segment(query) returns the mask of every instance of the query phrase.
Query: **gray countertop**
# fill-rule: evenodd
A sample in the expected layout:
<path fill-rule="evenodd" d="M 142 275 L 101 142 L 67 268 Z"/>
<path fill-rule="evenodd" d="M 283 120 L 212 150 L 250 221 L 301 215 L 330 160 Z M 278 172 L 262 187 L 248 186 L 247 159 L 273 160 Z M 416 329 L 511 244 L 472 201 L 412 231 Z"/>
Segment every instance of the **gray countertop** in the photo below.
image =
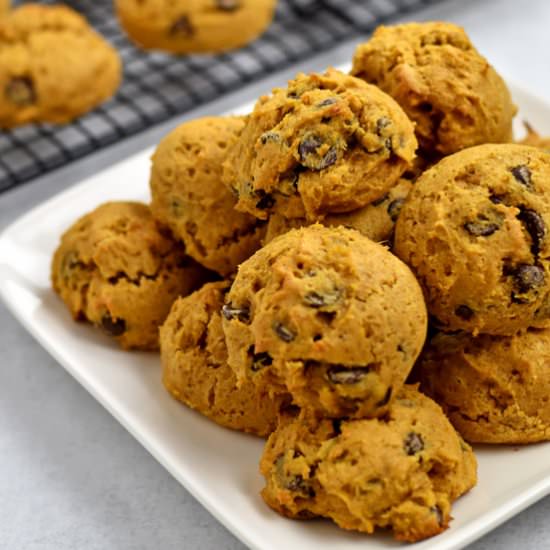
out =
<path fill-rule="evenodd" d="M 0 550 L 124 549 L 244 549 L 243 545 L 194 500 L 113 418 L 48 355 L 0 304 L 1 343 L 0 348 Z M 550 95 L 550 2 L 543 0 L 520 2 L 516 0 L 455 0 L 428 9 L 416 18 L 449 20 L 464 25 L 480 51 L 506 76 L 522 84 L 541 96 Z M 48 176 L 0 196 L 0 229 L 28 209 L 104 166 L 156 142 L 177 122 L 173 121 Z M 511 548 L 550 549 L 550 500 L 548 496 L 469 547 L 473 550 Z M 193 114 L 216 113 L 257 95 L 292 75 L 294 69 L 272 81 L 265 81 L 238 95 L 232 95 Z M 323 56 L 299 67 L 305 71 L 349 60 L 353 45 L 345 44 L 329 57 Z"/>

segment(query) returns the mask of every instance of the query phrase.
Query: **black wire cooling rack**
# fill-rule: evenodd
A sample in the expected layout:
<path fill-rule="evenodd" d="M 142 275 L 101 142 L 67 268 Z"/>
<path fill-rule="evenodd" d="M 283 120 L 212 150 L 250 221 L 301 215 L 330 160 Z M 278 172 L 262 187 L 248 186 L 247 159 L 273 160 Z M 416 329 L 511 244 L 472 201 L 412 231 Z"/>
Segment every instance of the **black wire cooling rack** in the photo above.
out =
<path fill-rule="evenodd" d="M 263 77 L 292 63 L 329 49 L 344 39 L 371 30 L 382 21 L 442 0 L 279 0 L 275 21 L 263 36 L 243 49 L 219 55 L 195 55 L 176 57 L 158 53 L 144 52 L 131 45 L 120 28 L 113 13 L 112 0 L 71 0 L 68 4 L 86 16 L 91 24 L 119 50 L 124 64 L 124 80 L 115 97 L 92 112 L 67 125 L 57 126 L 43 124 L 27 125 L 8 132 L 0 130 L 0 192 L 6 190 L 146 129 Z"/>

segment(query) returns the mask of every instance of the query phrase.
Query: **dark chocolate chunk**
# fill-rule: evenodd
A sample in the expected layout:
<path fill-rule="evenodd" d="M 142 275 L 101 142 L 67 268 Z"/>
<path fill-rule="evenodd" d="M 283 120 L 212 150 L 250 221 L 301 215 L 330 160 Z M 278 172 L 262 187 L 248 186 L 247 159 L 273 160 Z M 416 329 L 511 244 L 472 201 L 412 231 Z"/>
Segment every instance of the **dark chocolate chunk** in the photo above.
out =
<path fill-rule="evenodd" d="M 411 456 L 418 453 L 424 449 L 424 443 L 422 437 L 418 434 L 414 432 L 410 432 L 407 436 L 404 442 L 404 449 L 407 455 Z"/>
<path fill-rule="evenodd" d="M 171 27 L 169 32 L 171 36 L 178 37 L 191 37 L 194 33 L 194 29 L 187 15 L 183 15 L 173 23 Z"/>
<path fill-rule="evenodd" d="M 546 226 L 540 214 L 534 210 L 527 208 L 520 207 L 520 213 L 516 216 L 524 225 L 532 240 L 532 251 L 535 256 L 539 253 L 541 243 L 545 236 L 546 232 Z"/>
<path fill-rule="evenodd" d="M 231 320 L 236 319 L 244 323 L 248 323 L 250 320 L 250 311 L 248 307 L 234 307 L 231 303 L 223 305 L 221 312 L 224 318 L 230 321 Z"/>
<path fill-rule="evenodd" d="M 543 268 L 537 265 L 521 264 L 515 269 L 514 278 L 515 286 L 520 293 L 526 293 L 530 291 L 535 290 L 544 284 L 545 278 Z"/>
<path fill-rule="evenodd" d="M 276 202 L 272 195 L 267 193 L 263 190 L 259 190 L 256 194 L 260 197 L 256 204 L 256 208 L 263 210 L 267 210 L 272 208 Z"/>
<path fill-rule="evenodd" d="M 296 338 L 296 334 L 280 322 L 275 321 L 272 326 L 273 329 L 277 335 L 280 339 L 287 343 L 291 342 Z"/>
<path fill-rule="evenodd" d="M 334 365 L 327 369 L 327 377 L 332 384 L 342 384 L 351 385 L 359 383 L 371 370 L 369 367 L 347 367 L 338 365 Z"/>
<path fill-rule="evenodd" d="M 333 305 L 338 302 L 341 296 L 340 290 L 336 289 L 331 291 L 321 292 L 313 291 L 306 294 L 303 299 L 304 303 L 309 306 L 315 308 L 321 308 L 321 307 Z"/>
<path fill-rule="evenodd" d="M 317 153 L 318 148 L 323 145 L 322 139 L 318 136 L 312 134 L 305 137 L 300 143 L 298 150 L 301 163 L 306 167 L 317 170 L 322 170 L 330 166 L 336 162 L 338 158 L 338 151 L 334 145 L 330 147 L 326 153 L 322 156 Z"/>
<path fill-rule="evenodd" d="M 29 77 L 15 77 L 8 81 L 5 87 L 5 95 L 8 100 L 21 107 L 31 105 L 36 102 L 36 95 L 32 79 Z"/>
<path fill-rule="evenodd" d="M 479 219 L 476 221 L 470 222 L 466 222 L 463 227 L 469 233 L 474 236 L 479 237 L 486 237 L 491 235 L 497 231 L 500 227 L 500 225 L 485 219 Z"/>
<path fill-rule="evenodd" d="M 262 353 L 253 354 L 251 370 L 254 372 L 257 372 L 271 365 L 273 360 L 271 356 L 266 352 L 260 352 Z"/>
<path fill-rule="evenodd" d="M 332 105 L 336 103 L 338 99 L 334 98 L 327 98 L 325 99 L 316 105 L 319 109 L 320 108 Z"/>
<path fill-rule="evenodd" d="M 396 221 L 405 202 L 405 198 L 398 198 L 389 203 L 387 210 L 388 214 L 393 222 Z"/>
<path fill-rule="evenodd" d="M 217 8 L 223 11 L 234 11 L 240 8 L 241 4 L 240 0 L 216 0 L 216 4 Z"/>
<path fill-rule="evenodd" d="M 109 335 L 114 337 L 121 336 L 126 330 L 126 323 L 124 319 L 119 318 L 113 319 L 109 313 L 105 313 L 101 320 L 101 327 L 104 332 Z"/>
<path fill-rule="evenodd" d="M 530 189 L 532 188 L 531 172 L 529 168 L 525 165 L 519 165 L 510 169 L 511 172 L 515 179 L 521 184 Z"/>
<path fill-rule="evenodd" d="M 292 474 L 286 473 L 284 465 L 285 465 L 285 456 L 280 454 L 274 462 L 275 466 L 279 485 L 284 488 L 293 492 L 298 493 L 303 497 L 312 498 L 315 494 L 314 490 L 309 482 L 305 480 L 301 474 Z M 294 457 L 302 455 L 295 453 Z"/>
<path fill-rule="evenodd" d="M 495 204 L 499 204 L 503 203 L 503 197 L 496 195 L 491 195 L 489 198 L 492 203 Z"/>
<path fill-rule="evenodd" d="M 378 135 L 380 136 L 382 132 L 382 130 L 391 125 L 392 124 L 392 120 L 387 117 L 380 117 L 376 122 L 376 130 Z"/>
<path fill-rule="evenodd" d="M 342 419 L 332 419 L 332 424 L 333 428 L 334 436 L 340 435 L 341 433 L 341 429 Z"/>
<path fill-rule="evenodd" d="M 260 136 L 260 139 L 261 143 L 265 145 L 266 143 L 271 142 L 279 142 L 281 138 L 280 139 L 280 134 L 279 134 L 275 132 L 266 132 Z"/>
<path fill-rule="evenodd" d="M 455 315 L 464 320 L 467 321 L 471 320 L 474 315 L 474 312 L 469 306 L 465 305 L 459 305 L 455 310 Z"/>

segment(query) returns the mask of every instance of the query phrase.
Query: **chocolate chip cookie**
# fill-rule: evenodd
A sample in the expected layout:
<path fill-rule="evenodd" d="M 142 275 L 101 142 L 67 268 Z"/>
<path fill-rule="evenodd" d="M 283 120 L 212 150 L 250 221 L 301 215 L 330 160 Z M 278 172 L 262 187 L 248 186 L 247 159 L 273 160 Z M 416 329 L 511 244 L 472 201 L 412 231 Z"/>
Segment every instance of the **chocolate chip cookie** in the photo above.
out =
<path fill-rule="evenodd" d="M 438 534 L 448 527 L 452 502 L 476 485 L 476 459 L 471 449 L 455 431 L 437 404 L 410 386 L 404 386 L 383 419 L 333 420 L 283 416 L 281 424 L 268 440 L 259 466 L 267 482 L 261 495 L 269 506 L 285 516 L 302 519 L 320 516 L 329 518 L 345 529 L 371 533 L 377 528 L 392 528 L 395 539 L 412 542 Z"/>
<path fill-rule="evenodd" d="M 327 214 L 353 211 L 383 198 L 412 163 L 417 145 L 412 124 L 395 101 L 377 88 L 331 68 L 324 74 L 300 74 L 283 89 L 275 89 L 271 95 L 260 98 L 248 120 L 240 138 L 230 151 L 225 165 L 224 180 L 238 195 L 237 209 L 265 220 L 271 213 L 283 214 L 286 218 L 306 218 L 310 222 L 321 219 Z"/>
<path fill-rule="evenodd" d="M 381 416 L 386 412 L 393 396 L 403 384 L 423 345 L 426 333 L 426 311 L 420 287 L 407 267 L 385 248 L 353 230 L 342 228 L 328 228 L 317 224 L 304 228 L 290 231 L 272 241 L 241 265 L 222 309 L 223 325 L 229 352 L 229 363 L 239 379 L 288 390 L 297 405 L 318 414 L 333 417 Z"/>
<path fill-rule="evenodd" d="M 268 27 L 272 20 L 277 0 L 115 0 L 115 7 L 120 23 L 132 41 L 145 49 L 156 49 L 177 54 L 218 52 L 238 48 L 252 41 Z"/>
<path fill-rule="evenodd" d="M 288 400 L 288 395 L 270 395 L 269 391 L 248 381 L 239 386 L 234 373 L 227 363 L 227 350 L 223 333 L 220 313 L 226 290 L 230 287 L 228 282 L 208 283 L 189 296 L 177 299 L 160 330 L 160 348 L 163 371 L 163 383 L 172 396 L 222 426 L 266 437 L 275 429 L 279 410 Z"/>
<path fill-rule="evenodd" d="M 539 149 L 516 144 L 498 144 L 473 147 L 445 158 L 422 175 L 416 182 L 403 207 L 396 225 L 394 252 L 412 268 L 424 290 L 429 311 L 436 325 L 444 331 L 464 330 L 476 334 L 510 335 L 525 327 L 550 327 L 550 242 L 548 231 L 550 224 L 550 155 Z"/>
<path fill-rule="evenodd" d="M 409 179 L 401 178 L 395 186 L 390 189 L 388 193 L 376 201 L 362 208 L 346 214 L 329 214 L 321 222 L 324 226 L 331 227 L 341 226 L 356 230 L 373 241 L 387 243 L 391 242 L 396 221 L 402 206 L 413 184 Z M 272 214 L 268 221 L 266 234 L 264 240 L 265 244 L 294 228 L 304 227 L 310 225 L 305 218 L 287 218 L 280 214 Z"/>
<path fill-rule="evenodd" d="M 369 41 L 359 46 L 354 54 L 352 74 L 378 86 L 394 98 L 416 124 L 415 129 L 421 150 L 432 154 L 447 155 L 462 149 L 484 143 L 510 142 L 512 138 L 512 119 L 516 111 L 505 83 L 484 57 L 479 54 L 462 28 L 451 23 L 435 22 L 427 22 L 378 27 Z"/>
<path fill-rule="evenodd" d="M 169 227 L 175 237 L 185 243 L 187 253 L 203 265 L 223 275 L 228 275 L 236 271 L 237 266 L 259 248 L 265 228 L 263 223 L 250 215 L 234 210 L 235 199 L 230 190 L 221 183 L 221 165 L 229 148 L 233 145 L 244 125 L 243 119 L 239 117 L 207 117 L 186 122 L 167 135 L 159 144 L 153 156 L 150 185 L 152 197 L 151 207 L 153 214 L 160 223 Z"/>
<path fill-rule="evenodd" d="M 464 333 L 444 335 L 439 333 L 430 342 L 419 365 L 418 372 L 423 389 L 439 403 L 457 430 L 469 441 L 477 443 L 497 443 L 520 444 L 550 440 L 550 369 L 550 330 L 529 329 L 512 336 L 494 336 L 482 335 L 476 338 Z"/>
<path fill-rule="evenodd" d="M 15 9 L 0 21 L 0 128 L 9 128 L 31 122 L 66 123 L 92 109 L 112 96 L 118 87 L 121 79 L 121 62 L 116 50 L 91 28 L 85 19 L 68 7 L 27 4 Z"/>
<path fill-rule="evenodd" d="M 184 254 L 184 248 L 159 231 L 148 207 L 143 204 L 132 202 L 110 202 L 100 206 L 74 223 L 63 235 L 53 258 L 51 276 L 54 290 L 60 295 L 75 320 L 86 320 L 92 323 L 117 340 L 124 349 L 158 349 L 158 329 L 167 315 L 173 302 L 178 296 L 187 294 L 199 286 L 207 276 L 205 270 Z"/>

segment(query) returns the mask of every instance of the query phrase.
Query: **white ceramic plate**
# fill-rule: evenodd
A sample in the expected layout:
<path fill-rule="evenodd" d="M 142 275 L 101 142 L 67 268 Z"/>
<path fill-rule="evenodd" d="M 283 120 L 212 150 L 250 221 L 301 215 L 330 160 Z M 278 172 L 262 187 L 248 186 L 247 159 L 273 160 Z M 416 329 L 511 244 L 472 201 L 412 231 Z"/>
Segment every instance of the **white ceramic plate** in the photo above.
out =
<path fill-rule="evenodd" d="M 404 547 L 385 533 L 370 537 L 341 530 L 328 521 L 297 522 L 284 519 L 266 507 L 259 496 L 263 481 L 258 472 L 258 462 L 263 446 L 262 440 L 221 428 L 171 399 L 160 384 L 159 357 L 155 354 L 123 352 L 109 339 L 87 325 L 74 323 L 61 302 L 49 288 L 49 261 L 62 232 L 78 217 L 104 201 L 120 199 L 148 200 L 149 151 L 145 151 L 96 175 L 36 208 L 11 225 L 0 237 L 0 294 L 10 309 L 35 338 L 103 405 L 214 515 L 245 543 L 254 549 L 349 550 Z M 480 447 L 476 449 L 479 462 L 479 485 L 454 505 L 451 528 L 435 538 L 410 546 L 415 549 L 452 549 L 462 547 L 550 492 L 550 443 L 519 448 L 503 447 Z M 517 119 L 528 119 L 541 133 L 550 134 L 550 105 L 513 86 L 515 100 L 522 110 Z"/>

